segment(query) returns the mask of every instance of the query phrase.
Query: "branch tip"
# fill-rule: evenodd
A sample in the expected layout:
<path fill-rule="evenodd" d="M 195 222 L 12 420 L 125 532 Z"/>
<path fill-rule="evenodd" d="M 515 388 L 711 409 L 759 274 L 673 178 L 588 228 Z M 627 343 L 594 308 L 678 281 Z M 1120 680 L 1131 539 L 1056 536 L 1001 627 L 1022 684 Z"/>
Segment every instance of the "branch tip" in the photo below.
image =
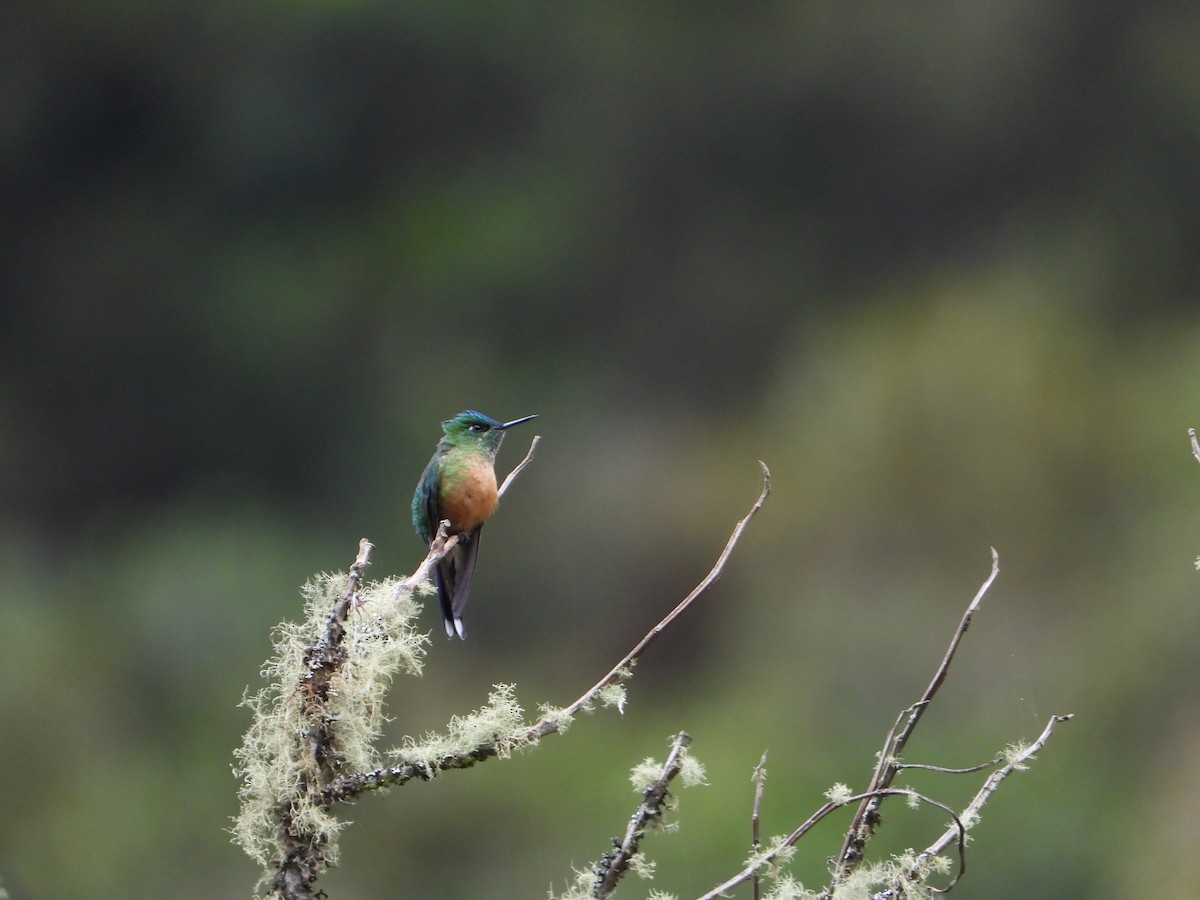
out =
<path fill-rule="evenodd" d="M 600 691 L 621 678 L 631 665 L 635 663 L 654 640 L 700 596 L 720 578 L 727 562 L 747 526 L 764 504 L 769 494 L 770 484 L 770 474 L 765 464 L 759 461 L 764 473 L 764 486 L 758 497 L 745 516 L 738 521 L 712 569 L 683 600 L 654 626 L 621 661 L 616 664 L 604 677 L 563 711 L 569 717 L 593 702 Z M 545 716 L 529 729 L 539 738 L 557 730 L 557 719 L 552 716 Z"/>
<path fill-rule="evenodd" d="M 532 439 L 530 446 L 525 456 L 522 460 L 507 476 L 499 488 L 497 493 L 498 497 L 502 497 L 509 487 L 515 480 L 527 465 L 532 461 L 537 447 L 541 439 L 541 435 L 535 434 Z"/>

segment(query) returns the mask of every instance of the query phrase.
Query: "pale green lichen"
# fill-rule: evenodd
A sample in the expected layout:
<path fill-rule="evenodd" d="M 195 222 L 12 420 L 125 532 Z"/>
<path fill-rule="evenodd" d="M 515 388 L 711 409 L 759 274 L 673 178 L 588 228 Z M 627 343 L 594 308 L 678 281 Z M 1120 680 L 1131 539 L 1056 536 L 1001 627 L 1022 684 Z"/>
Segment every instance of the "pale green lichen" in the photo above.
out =
<path fill-rule="evenodd" d="M 769 877 L 775 877 L 779 875 L 783 866 L 787 865 L 794 856 L 796 851 L 794 845 L 787 845 L 788 835 L 778 835 L 771 838 L 764 847 L 749 854 L 745 861 L 745 867 L 757 870 Z"/>
<path fill-rule="evenodd" d="M 629 778 L 634 790 L 639 793 L 643 792 L 658 780 L 662 772 L 663 764 L 648 756 L 640 763 L 631 768 Z"/>
<path fill-rule="evenodd" d="M 562 734 L 566 732 L 574 721 L 574 716 L 567 712 L 567 707 L 557 707 L 544 703 L 539 705 L 539 711 L 541 719 L 550 722 L 554 722 L 558 733 Z"/>
<path fill-rule="evenodd" d="M 446 733 L 428 732 L 419 739 L 405 737 L 402 746 L 389 752 L 394 760 L 426 767 L 432 772 L 437 762 L 447 757 L 467 755 L 482 745 L 494 744 L 497 756 L 504 758 L 531 740 L 519 741 L 511 736 L 521 731 L 523 722 L 523 711 L 517 702 L 513 685 L 495 685 L 486 705 L 476 712 L 451 718 Z"/>
<path fill-rule="evenodd" d="M 833 785 L 825 791 L 824 796 L 831 802 L 838 804 L 845 804 L 850 798 L 854 796 L 853 791 L 846 785 L 840 782 Z"/>
<path fill-rule="evenodd" d="M 653 880 L 656 869 L 656 862 L 646 857 L 644 853 L 638 852 L 629 859 L 629 869 L 641 878 L 645 880 Z"/>
<path fill-rule="evenodd" d="M 803 885 L 788 874 L 782 874 L 773 880 L 763 895 L 764 900 L 811 900 L 817 896 L 816 892 L 805 889 Z"/>
<path fill-rule="evenodd" d="M 1002 752 L 1002 758 L 1007 765 L 1012 766 L 1015 771 L 1024 771 L 1028 769 L 1028 761 L 1030 758 L 1031 745 L 1025 742 L 1017 742 L 1008 745 Z"/>
<path fill-rule="evenodd" d="M 627 696 L 626 687 L 618 682 L 615 682 L 604 687 L 598 692 L 597 698 L 603 707 L 616 707 L 619 713 L 623 714 Z"/>
<path fill-rule="evenodd" d="M 837 886 L 833 893 L 834 900 L 867 900 L 884 890 L 898 891 L 908 900 L 931 900 L 935 891 L 924 882 L 933 874 L 944 875 L 950 871 L 951 861 L 945 856 L 928 857 L 910 849 L 881 862 L 863 865 Z"/>
<path fill-rule="evenodd" d="M 680 774 L 678 776 L 684 787 L 692 787 L 700 785 L 707 785 L 705 768 L 701 762 L 687 752 L 686 747 L 682 754 Z"/>
<path fill-rule="evenodd" d="M 552 885 L 546 896 L 546 900 L 590 900 L 592 893 L 592 887 L 595 880 L 595 875 L 592 871 L 575 868 L 573 872 L 573 883 L 560 894 L 556 894 Z"/>

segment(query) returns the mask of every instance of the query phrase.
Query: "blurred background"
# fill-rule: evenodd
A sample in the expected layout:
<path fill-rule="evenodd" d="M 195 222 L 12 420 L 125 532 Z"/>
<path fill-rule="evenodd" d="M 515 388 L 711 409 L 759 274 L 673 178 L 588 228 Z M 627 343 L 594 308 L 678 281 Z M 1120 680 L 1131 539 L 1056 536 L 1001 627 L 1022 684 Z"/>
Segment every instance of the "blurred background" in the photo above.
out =
<path fill-rule="evenodd" d="M 607 850 L 637 804 L 626 772 L 686 728 L 710 783 L 683 793 L 677 831 L 648 841 L 660 876 L 620 890 L 696 896 L 738 870 L 748 850 L 753 767 L 769 749 L 763 833 L 791 832 L 837 780 L 861 788 L 896 712 L 919 697 L 997 547 L 1002 569 L 941 694 L 907 749 L 910 761 L 965 767 L 1040 731 L 1052 713 L 1075 712 L 1031 770 L 1008 781 L 984 812 L 957 897 L 1187 896 L 1200 877 L 1189 810 L 1200 798 L 1200 703 L 1196 700 L 1200 475 L 1185 429 L 1200 425 L 1200 8 L 1188 2 L 827 3 L 87 2 L 16 0 L 0 9 L 0 737 L 0 878 L 15 899 L 248 897 L 259 872 L 227 836 L 237 785 L 230 769 L 274 623 L 300 615 L 299 585 L 315 572 L 347 568 L 363 535 L 375 541 L 374 576 L 410 572 L 424 553 L 409 524 L 409 498 L 446 418 L 467 406 L 506 419 L 537 412 L 541 450 L 486 530 L 463 643 L 442 640 L 435 610 L 426 674 L 394 685 L 388 745 L 483 705 L 492 684 L 513 681 L 526 708 L 573 701 L 701 578 L 759 491 L 759 458 L 773 470 L 774 492 L 717 586 L 639 665 L 625 715 L 602 710 L 534 751 L 359 802 L 342 843 L 342 865 L 320 881 L 331 897 L 542 897 Z M 878 852 L 927 845 L 945 816 L 887 807 Z M 849 816 L 827 822 L 802 843 L 793 872 L 818 887 Z M 982 778 L 923 775 L 904 782 L 962 805 Z M 536 429 L 512 432 L 499 468 L 515 466 Z"/>

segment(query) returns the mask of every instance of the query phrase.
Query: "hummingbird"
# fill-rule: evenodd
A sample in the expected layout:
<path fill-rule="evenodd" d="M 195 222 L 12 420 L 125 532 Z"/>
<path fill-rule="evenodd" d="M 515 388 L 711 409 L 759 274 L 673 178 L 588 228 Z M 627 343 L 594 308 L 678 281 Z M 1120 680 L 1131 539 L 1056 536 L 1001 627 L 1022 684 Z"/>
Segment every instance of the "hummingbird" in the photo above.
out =
<path fill-rule="evenodd" d="M 412 502 L 413 526 L 427 548 L 434 540 L 442 520 L 450 521 L 449 535 L 459 535 L 458 544 L 438 562 L 434 573 L 444 627 L 448 638 L 466 639 L 462 618 L 476 564 L 481 528 L 499 504 L 494 462 L 507 429 L 537 417 L 532 415 L 502 423 L 477 411 L 467 410 L 442 423 L 443 434 L 417 485 Z"/>

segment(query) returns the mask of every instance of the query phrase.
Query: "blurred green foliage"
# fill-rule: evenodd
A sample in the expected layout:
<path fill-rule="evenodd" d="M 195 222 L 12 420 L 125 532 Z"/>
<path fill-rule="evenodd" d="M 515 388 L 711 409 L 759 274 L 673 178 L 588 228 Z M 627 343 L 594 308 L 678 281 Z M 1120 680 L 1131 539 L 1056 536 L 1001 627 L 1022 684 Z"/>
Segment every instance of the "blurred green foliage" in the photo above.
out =
<path fill-rule="evenodd" d="M 1197 635 L 1198 471 L 1185 432 L 1200 421 L 1200 166 L 1200 11 L 1183 2 L 838 4 L 271 2 L 184 4 L 15 0 L 0 11 L 0 591 L 0 878 L 14 898 L 247 896 L 257 872 L 225 834 L 237 800 L 229 764 L 249 717 L 236 705 L 268 652 L 271 625 L 300 614 L 298 587 L 313 572 L 348 567 L 362 535 L 376 541 L 376 575 L 411 571 L 422 551 L 407 523 L 408 499 L 445 417 L 471 406 L 504 418 L 537 412 L 544 445 L 487 530 L 464 644 L 434 642 L 425 676 L 393 691 L 394 741 L 482 705 L 493 683 L 514 682 L 527 709 L 574 699 L 700 578 L 757 491 L 757 458 L 772 466 L 776 491 L 716 590 L 639 665 L 625 716 L 603 711 L 529 753 L 360 802 L 326 886 L 332 897 L 536 897 L 603 852 L 635 806 L 626 771 L 686 728 L 711 784 L 683 793 L 680 833 L 651 839 L 662 889 L 693 896 L 732 873 L 748 851 L 752 768 L 770 748 L 764 831 L 791 831 L 835 780 L 861 786 L 895 712 L 917 698 L 997 547 L 1002 571 L 945 689 L 908 749 L 912 760 L 966 766 L 1039 731 L 1051 712 L 1076 712 L 1031 771 L 1009 781 L 985 811 L 962 890 L 967 896 L 1077 897 L 1186 896 L 1200 877 L 1185 812 L 1200 793 Z M 922 847 L 942 819 L 893 809 L 880 843 Z M 796 872 L 815 884 L 838 843 L 838 824 L 802 843 Z M 918 787 L 960 803 L 974 782 L 928 776 Z"/>

